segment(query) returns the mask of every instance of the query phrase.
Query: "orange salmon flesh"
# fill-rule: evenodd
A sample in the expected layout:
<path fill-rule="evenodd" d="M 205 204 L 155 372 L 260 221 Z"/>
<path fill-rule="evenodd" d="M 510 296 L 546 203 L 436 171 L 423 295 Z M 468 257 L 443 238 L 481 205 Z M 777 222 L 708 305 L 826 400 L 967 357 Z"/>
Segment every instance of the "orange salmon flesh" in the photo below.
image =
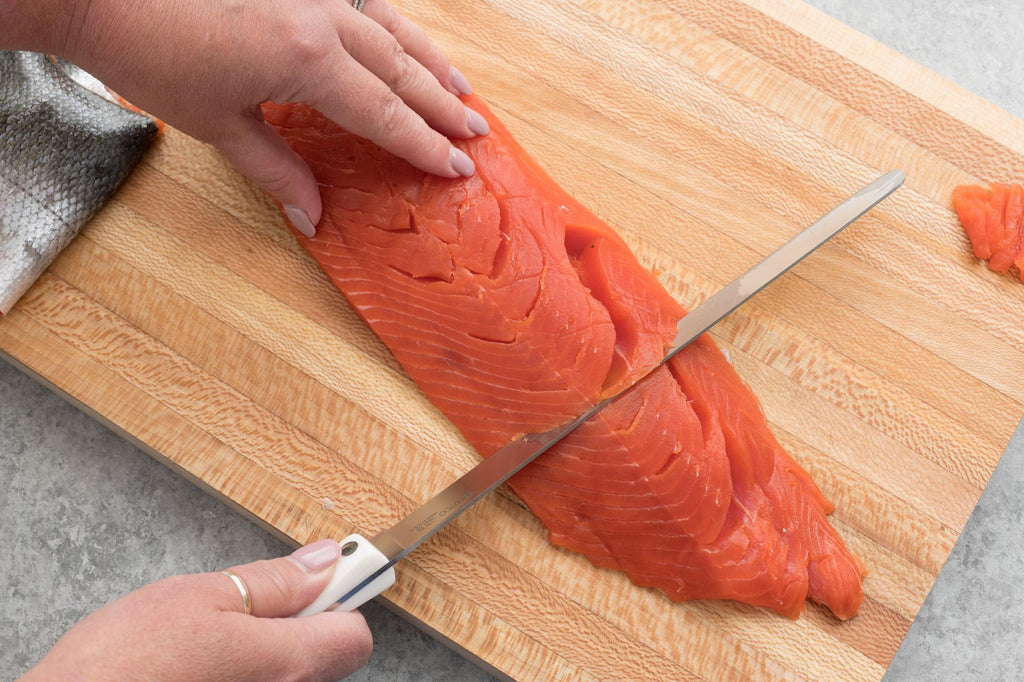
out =
<path fill-rule="evenodd" d="M 965 185 L 954 188 L 953 203 L 959 219 L 970 241 L 974 255 L 979 259 L 987 260 L 989 268 L 1000 273 L 1006 273 L 1015 267 L 1018 277 L 1024 281 L 1024 186 L 1015 183 L 1010 185 L 993 183 L 987 188 L 977 185 Z"/>
<path fill-rule="evenodd" d="M 456 142 L 476 163 L 476 175 L 452 180 L 426 174 L 371 143 L 346 132 L 304 105 L 264 105 L 265 117 L 310 165 L 321 187 L 324 211 L 314 239 L 294 234 L 421 389 L 484 457 L 514 438 L 568 422 L 603 397 L 632 382 L 661 360 L 685 311 L 637 261 L 621 237 L 555 184 L 527 154 L 478 97 L 464 99 L 490 122 L 491 134 Z M 804 611 L 806 598 L 825 605 L 841 620 L 856 615 L 862 600 L 863 564 L 850 553 L 827 519 L 833 509 L 807 473 L 788 456 L 770 431 L 759 402 L 706 334 L 509 481 L 511 486 L 548 529 L 551 543 L 583 553 L 594 565 L 625 571 L 635 584 L 660 588 L 671 600 L 728 599 L 768 608 L 795 619 Z"/>

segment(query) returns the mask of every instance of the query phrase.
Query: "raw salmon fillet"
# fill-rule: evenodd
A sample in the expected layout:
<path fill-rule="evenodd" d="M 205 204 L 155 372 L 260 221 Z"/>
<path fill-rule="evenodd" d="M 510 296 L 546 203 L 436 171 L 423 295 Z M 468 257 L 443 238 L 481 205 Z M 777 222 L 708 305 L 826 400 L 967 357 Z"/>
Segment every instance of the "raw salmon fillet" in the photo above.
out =
<path fill-rule="evenodd" d="M 979 259 L 987 260 L 989 269 L 1004 274 L 1014 267 L 1020 279 L 1024 280 L 1024 187 L 1019 184 L 992 183 L 988 188 L 977 185 L 965 185 L 955 188 L 953 196 L 954 206 L 960 221 L 969 239 L 975 256 Z"/>
<path fill-rule="evenodd" d="M 321 186 L 325 212 L 313 239 L 295 235 L 412 378 L 484 457 L 517 436 L 568 422 L 598 400 L 636 380 L 663 357 L 684 310 L 637 261 L 621 238 L 560 188 L 531 159 L 478 98 L 465 101 L 489 120 L 491 134 L 456 143 L 477 163 L 474 177 L 453 180 L 427 175 L 372 144 L 345 132 L 303 105 L 265 105 L 265 117 L 309 163 Z M 510 480 L 511 487 L 548 528 L 551 542 L 585 554 L 595 565 L 625 571 L 636 585 L 659 587 L 673 600 L 726 599 L 767 607 L 795 619 L 808 598 L 828 606 L 841 620 L 855 615 L 862 600 L 863 567 L 826 520 L 832 508 L 805 471 L 785 453 L 768 428 L 760 404 L 706 335 Z"/>

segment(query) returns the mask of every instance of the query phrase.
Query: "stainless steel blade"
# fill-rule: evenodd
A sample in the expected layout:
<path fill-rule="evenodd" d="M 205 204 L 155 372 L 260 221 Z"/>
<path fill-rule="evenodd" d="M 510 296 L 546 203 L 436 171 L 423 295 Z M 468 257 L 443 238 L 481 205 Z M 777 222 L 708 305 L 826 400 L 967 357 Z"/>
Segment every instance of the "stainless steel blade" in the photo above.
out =
<path fill-rule="evenodd" d="M 373 537 L 370 541 L 389 559 L 389 563 L 349 592 L 341 601 L 356 593 L 485 495 L 517 472 L 639 382 L 641 377 L 629 387 L 595 405 L 573 421 L 542 433 L 532 433 L 511 442 L 498 450 L 392 527 Z M 905 179 L 901 171 L 891 171 L 868 185 L 791 239 L 741 276 L 703 302 L 679 321 L 673 346 L 658 365 L 651 368 L 644 376 L 654 371 L 719 321 L 897 189 Z"/>

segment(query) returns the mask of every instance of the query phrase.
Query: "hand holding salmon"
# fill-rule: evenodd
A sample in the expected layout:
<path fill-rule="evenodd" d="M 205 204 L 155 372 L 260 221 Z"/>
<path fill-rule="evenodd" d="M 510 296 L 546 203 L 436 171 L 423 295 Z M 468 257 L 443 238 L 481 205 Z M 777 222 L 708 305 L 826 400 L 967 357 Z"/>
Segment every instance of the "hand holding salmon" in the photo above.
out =
<path fill-rule="evenodd" d="M 371 140 L 426 172 L 448 177 L 473 174 L 473 162 L 447 138 L 467 138 L 487 132 L 487 122 L 455 97 L 470 92 L 469 84 L 418 26 L 401 16 L 384 0 L 366 0 L 358 11 L 344 1 L 283 3 L 267 0 L 240 3 L 227 0 L 185 0 L 178 2 L 133 3 L 116 0 L 41 0 L 31 3 L 0 4 L 0 47 L 57 54 L 85 69 L 128 100 L 180 130 L 217 147 L 233 165 L 285 206 L 294 225 L 311 236 L 323 210 L 316 182 L 307 165 L 262 120 L 260 105 L 267 101 L 302 101 L 310 104 L 350 132 Z"/>

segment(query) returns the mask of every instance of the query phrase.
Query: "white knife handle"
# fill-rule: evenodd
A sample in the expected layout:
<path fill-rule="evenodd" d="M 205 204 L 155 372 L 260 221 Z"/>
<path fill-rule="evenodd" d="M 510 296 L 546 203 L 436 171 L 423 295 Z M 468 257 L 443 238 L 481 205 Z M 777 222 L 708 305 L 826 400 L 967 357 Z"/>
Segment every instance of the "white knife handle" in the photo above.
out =
<path fill-rule="evenodd" d="M 394 568 L 390 567 L 361 590 L 343 602 L 338 601 L 371 575 L 388 564 L 388 559 L 369 540 L 358 534 L 353 534 L 340 541 L 342 553 L 335 565 L 333 574 L 328 584 L 318 597 L 308 606 L 297 613 L 294 617 L 303 617 L 329 610 L 352 611 L 393 585 L 395 581 Z"/>

